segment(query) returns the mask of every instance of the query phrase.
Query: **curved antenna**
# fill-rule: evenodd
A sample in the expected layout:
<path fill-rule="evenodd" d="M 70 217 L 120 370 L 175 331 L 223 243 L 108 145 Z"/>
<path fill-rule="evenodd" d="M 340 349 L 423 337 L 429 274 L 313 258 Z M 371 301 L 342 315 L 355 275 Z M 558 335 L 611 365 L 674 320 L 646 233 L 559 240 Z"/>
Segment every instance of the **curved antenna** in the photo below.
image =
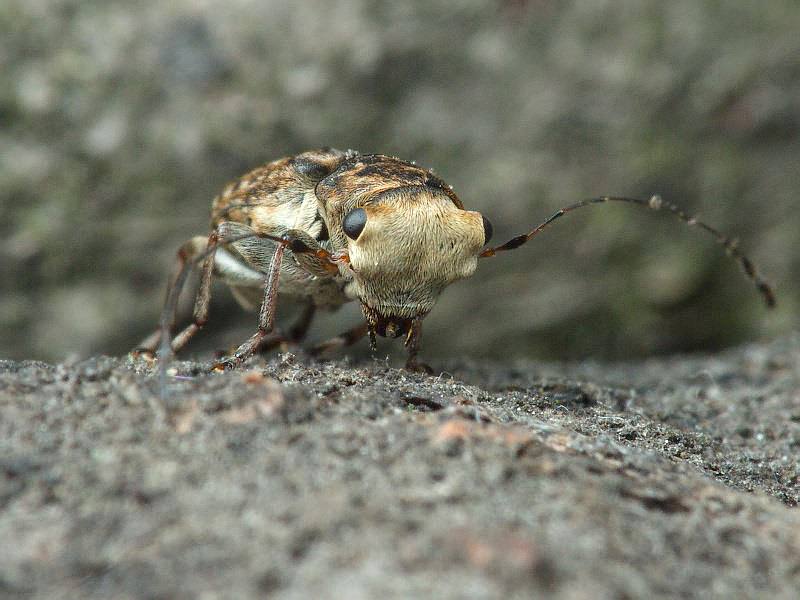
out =
<path fill-rule="evenodd" d="M 711 226 L 688 215 L 681 209 L 674 204 L 666 202 L 658 195 L 654 195 L 648 200 L 627 197 L 605 196 L 588 199 L 573 204 L 560 209 L 535 228 L 527 233 L 516 236 L 499 246 L 487 248 L 480 253 L 479 257 L 491 257 L 497 253 L 516 249 L 524 244 L 564 214 L 589 205 L 610 202 L 624 202 L 644 207 L 654 211 L 665 210 L 673 214 L 686 223 L 689 227 L 697 227 L 711 234 L 724 249 L 729 256 L 738 261 L 745 274 L 754 284 L 762 296 L 767 307 L 772 308 L 776 305 L 775 293 L 771 285 L 758 274 L 752 261 L 738 249 L 738 239 L 727 237 Z"/>

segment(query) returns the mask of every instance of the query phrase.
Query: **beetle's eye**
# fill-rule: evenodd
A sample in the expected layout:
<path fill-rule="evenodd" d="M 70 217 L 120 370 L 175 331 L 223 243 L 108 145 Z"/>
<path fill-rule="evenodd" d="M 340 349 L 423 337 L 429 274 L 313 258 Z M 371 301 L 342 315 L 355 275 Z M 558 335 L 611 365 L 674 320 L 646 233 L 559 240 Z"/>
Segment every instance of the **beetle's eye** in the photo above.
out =
<path fill-rule="evenodd" d="M 355 240 L 358 238 L 366 225 L 367 217 L 366 211 L 362 208 L 356 208 L 348 213 L 345 217 L 342 223 L 343 231 L 350 239 Z"/>
<path fill-rule="evenodd" d="M 484 245 L 489 243 L 493 235 L 493 227 L 490 221 L 484 216 L 482 216 L 483 221 L 484 235 L 485 233 Z"/>

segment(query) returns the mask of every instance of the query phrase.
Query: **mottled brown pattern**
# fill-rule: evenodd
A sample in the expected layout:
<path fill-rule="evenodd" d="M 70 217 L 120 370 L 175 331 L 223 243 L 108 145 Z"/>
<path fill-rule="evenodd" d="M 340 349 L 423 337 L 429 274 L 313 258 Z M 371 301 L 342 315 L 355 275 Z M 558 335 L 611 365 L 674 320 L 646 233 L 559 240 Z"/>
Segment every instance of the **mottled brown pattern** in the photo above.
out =
<path fill-rule="evenodd" d="M 256 168 L 228 185 L 213 201 L 211 224 L 212 229 L 224 221 L 233 221 L 250 225 L 259 231 L 265 223 L 259 223 L 253 215 L 254 209 L 273 209 L 287 202 L 295 202 L 338 166 L 345 157 L 345 153 L 331 149 L 324 149 L 317 151 L 311 151 L 292 157 L 285 157 Z"/>
<path fill-rule="evenodd" d="M 355 155 L 341 163 L 338 168 L 320 183 L 319 187 L 325 190 L 336 190 L 341 194 L 362 195 L 365 191 L 364 202 L 369 204 L 371 196 L 376 196 L 389 189 L 410 186 L 429 187 L 444 192 L 458 209 L 464 209 L 461 201 L 447 184 L 439 177 L 430 171 L 422 168 L 411 162 L 380 154 L 369 154 L 365 155 Z"/>

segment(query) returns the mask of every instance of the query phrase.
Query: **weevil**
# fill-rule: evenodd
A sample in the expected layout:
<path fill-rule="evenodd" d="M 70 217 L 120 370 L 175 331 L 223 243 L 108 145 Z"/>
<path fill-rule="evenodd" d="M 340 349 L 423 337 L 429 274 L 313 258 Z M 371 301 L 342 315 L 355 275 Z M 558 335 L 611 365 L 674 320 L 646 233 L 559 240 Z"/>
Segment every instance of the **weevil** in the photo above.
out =
<path fill-rule="evenodd" d="M 405 339 L 408 369 L 427 368 L 417 361 L 423 321 L 447 285 L 473 275 L 479 260 L 520 247 L 565 213 L 594 204 L 619 201 L 670 213 L 689 225 L 705 230 L 738 262 L 771 308 L 776 303 L 772 287 L 758 274 L 751 260 L 738 249 L 736 241 L 657 196 L 647 199 L 605 196 L 582 200 L 558 210 L 538 226 L 499 245 L 491 247 L 492 223 L 478 212 L 466 210 L 452 188 L 431 171 L 399 158 L 326 148 L 285 157 L 254 169 L 229 185 L 212 201 L 211 236 L 196 236 L 184 244 L 178 253 L 179 267 L 168 292 L 159 330 L 142 343 L 143 350 L 158 351 L 162 362 L 181 349 L 208 320 L 212 277 L 227 283 L 240 305 L 249 310 L 260 308 L 257 331 L 229 356 L 215 364 L 216 369 L 237 367 L 260 348 L 303 339 L 317 309 L 334 309 L 353 299 L 359 302 L 366 322 L 311 350 L 315 352 L 353 343 L 367 334 L 374 352 L 377 336 Z M 170 334 L 180 292 L 190 271 L 203 263 L 191 323 L 171 340 Z M 304 306 L 300 319 L 287 333 L 272 331 L 278 296 L 290 298 Z"/>

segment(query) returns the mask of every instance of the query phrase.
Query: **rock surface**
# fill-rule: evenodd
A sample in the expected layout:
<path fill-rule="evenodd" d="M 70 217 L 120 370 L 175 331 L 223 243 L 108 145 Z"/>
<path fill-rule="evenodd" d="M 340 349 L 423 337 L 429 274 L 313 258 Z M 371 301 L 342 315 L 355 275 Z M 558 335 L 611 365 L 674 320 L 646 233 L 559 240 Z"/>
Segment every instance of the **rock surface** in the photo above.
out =
<path fill-rule="evenodd" d="M 68 364 L 0 361 L 0 597 L 7 598 L 531 598 L 795 598 L 800 585 L 800 483 L 796 466 L 800 435 L 800 339 L 796 336 L 707 356 L 685 356 L 623 364 L 562 364 L 450 361 L 438 377 L 409 373 L 377 361 L 312 361 L 301 354 L 251 360 L 242 371 L 203 375 L 208 363 L 176 362 L 163 383 L 146 360 L 100 357 Z"/>

